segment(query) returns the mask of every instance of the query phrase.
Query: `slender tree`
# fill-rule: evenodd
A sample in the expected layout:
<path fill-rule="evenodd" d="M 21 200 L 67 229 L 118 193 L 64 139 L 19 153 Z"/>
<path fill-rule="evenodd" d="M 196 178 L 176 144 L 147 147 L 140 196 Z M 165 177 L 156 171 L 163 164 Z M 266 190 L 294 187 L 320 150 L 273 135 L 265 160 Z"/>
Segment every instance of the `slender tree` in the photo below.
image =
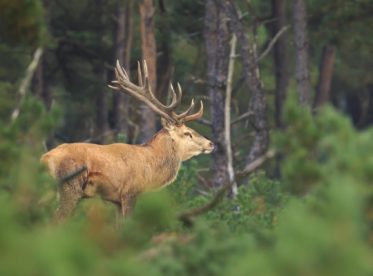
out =
<path fill-rule="evenodd" d="M 98 79 L 102 80 L 101 84 L 96 88 L 98 89 L 96 97 L 96 107 L 95 138 L 96 142 L 105 142 L 106 133 L 109 129 L 108 118 L 108 102 L 105 84 L 107 81 L 107 71 L 104 65 L 105 61 L 103 57 L 99 56 L 94 66 L 94 72 Z M 95 0 L 95 10 L 97 22 L 96 34 L 96 38 L 97 44 L 102 46 L 103 42 L 104 26 L 104 17 L 101 11 L 103 7 L 103 0 Z"/>
<path fill-rule="evenodd" d="M 130 73 L 130 62 L 132 41 L 133 21 L 132 16 L 133 4 L 132 0 L 128 0 L 124 2 L 121 0 L 117 0 L 116 5 L 116 21 L 114 51 L 114 61 L 117 60 L 122 64 L 128 73 Z M 121 93 L 115 93 L 113 97 L 113 118 L 114 126 L 116 133 L 125 133 L 128 141 L 129 139 L 129 127 L 128 123 L 129 115 L 129 100 L 128 96 Z"/>
<path fill-rule="evenodd" d="M 258 60 L 256 52 L 256 46 L 254 41 L 248 37 L 243 25 L 236 6 L 234 2 L 229 0 L 229 1 L 220 0 L 220 4 L 225 10 L 226 15 L 229 19 L 231 31 L 236 34 L 241 56 L 241 61 L 243 65 L 243 71 L 246 83 L 251 93 L 251 97 L 249 105 L 249 109 L 253 115 L 251 122 L 255 132 L 255 136 L 248 155 L 246 159 L 246 168 L 252 162 L 265 153 L 268 147 L 269 141 L 269 135 L 266 111 L 266 104 L 260 78 L 260 70 L 257 62 Z"/>
<path fill-rule="evenodd" d="M 333 72 L 335 59 L 335 46 L 328 44 L 323 47 L 321 60 L 319 70 L 319 76 L 316 93 L 314 104 L 315 108 L 319 107 L 325 104 L 329 101 L 330 97 L 330 92 Z"/>
<path fill-rule="evenodd" d="M 44 53 L 40 58 L 37 69 L 36 69 L 32 84 L 32 89 L 35 95 L 42 100 L 46 109 L 50 109 L 52 102 L 52 98 L 50 86 L 50 80 L 51 76 L 47 74 L 47 70 L 44 69 L 49 67 L 46 61 L 46 56 Z M 43 4 L 45 28 L 49 31 L 50 28 L 49 23 L 50 19 L 49 18 L 50 0 L 43 0 L 42 2 Z M 44 48 L 48 47 L 46 44 Z"/>
<path fill-rule="evenodd" d="M 155 9 L 153 0 L 143 0 L 140 5 L 141 29 L 141 44 L 142 54 L 143 60 L 146 60 L 148 67 L 150 83 L 151 90 L 156 94 L 157 88 L 157 77 L 156 70 L 157 66 L 156 59 L 156 43 L 154 31 L 154 17 Z M 156 117 L 153 111 L 149 107 L 145 105 L 141 105 L 140 140 L 144 141 L 150 138 L 155 133 L 156 129 Z"/>
<path fill-rule="evenodd" d="M 299 99 L 300 104 L 305 105 L 309 105 L 311 96 L 310 97 L 311 89 L 310 81 L 309 64 L 309 59 L 308 54 L 309 42 L 307 28 L 307 12 L 305 0 L 294 0 L 293 9 L 293 20 L 294 32 L 295 54 L 296 61 L 295 68 L 296 71 L 295 74 Z"/>
<path fill-rule="evenodd" d="M 220 5 L 217 5 L 216 1 L 212 0 L 206 0 L 205 7 L 204 35 L 207 57 L 207 88 L 208 94 L 211 100 L 211 115 L 213 140 L 216 146 L 216 149 L 213 154 L 213 171 L 214 173 L 212 182 L 215 187 L 219 187 L 228 181 L 226 146 L 226 141 L 224 133 L 224 112 L 225 96 L 229 58 L 229 35 L 226 17 Z"/>
<path fill-rule="evenodd" d="M 166 100 L 165 99 L 169 90 L 169 85 L 171 80 L 172 74 L 172 65 L 171 61 L 172 59 L 171 36 L 171 27 L 168 20 L 169 16 L 173 16 L 173 14 L 170 14 L 163 0 L 158 0 L 161 18 L 159 21 L 158 30 L 160 31 L 159 44 L 158 58 L 157 63 L 157 81 L 158 79 L 157 87 L 157 91 L 160 99 Z"/>
<path fill-rule="evenodd" d="M 284 126 L 283 119 L 283 109 L 288 83 L 289 76 L 288 71 L 289 64 L 288 60 L 288 56 L 286 44 L 286 32 L 279 37 L 274 45 L 274 63 L 276 80 L 275 95 L 275 122 L 277 128 L 281 128 Z M 275 20 L 272 27 L 272 33 L 273 37 L 285 27 L 286 23 L 286 0 L 272 0 L 272 13 Z"/>
<path fill-rule="evenodd" d="M 231 39 L 230 46 L 230 50 L 228 70 L 227 83 L 225 99 L 225 117 L 224 115 L 225 123 L 225 138 L 227 161 L 227 170 L 229 179 L 229 183 L 232 183 L 231 187 L 231 191 L 230 195 L 234 198 L 238 194 L 237 184 L 235 180 L 235 176 L 233 159 L 233 155 L 231 141 L 231 109 L 232 87 L 235 61 L 236 57 L 236 49 L 237 39 L 235 34 L 233 34 Z"/>

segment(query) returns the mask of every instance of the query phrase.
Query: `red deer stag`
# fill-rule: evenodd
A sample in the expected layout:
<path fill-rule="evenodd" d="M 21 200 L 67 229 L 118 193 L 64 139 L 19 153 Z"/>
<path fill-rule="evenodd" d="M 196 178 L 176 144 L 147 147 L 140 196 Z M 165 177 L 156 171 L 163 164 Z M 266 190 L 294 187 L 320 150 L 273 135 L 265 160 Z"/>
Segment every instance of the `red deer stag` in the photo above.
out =
<path fill-rule="evenodd" d="M 194 156 L 204 153 L 211 153 L 214 147 L 213 143 L 185 125 L 186 122 L 198 119 L 203 115 L 203 104 L 201 100 L 199 112 L 190 114 L 195 105 L 193 100 L 185 112 L 178 114 L 174 111 L 180 103 L 182 95 L 182 91 L 179 83 L 176 90 L 170 85 L 172 96 L 171 103 L 167 105 L 162 104 L 154 95 L 150 87 L 147 67 L 145 61 L 142 68 L 138 64 L 138 85 L 131 82 L 125 70 L 117 62 L 115 71 L 116 79 L 109 88 L 128 94 L 146 104 L 157 114 L 161 116 L 163 127 L 151 140 L 144 144 L 138 145 L 132 145 L 121 143 L 106 145 L 101 145 L 86 143 L 75 143 L 63 144 L 48 152 L 41 157 L 41 162 L 47 166 L 52 176 L 60 182 L 59 189 L 60 202 L 55 214 L 55 219 L 59 221 L 72 213 L 80 199 L 100 195 L 102 199 L 109 201 L 117 205 L 121 215 L 124 217 L 130 213 L 136 198 L 140 193 L 161 188 L 171 183 L 175 180 L 182 161 L 187 160 Z"/>

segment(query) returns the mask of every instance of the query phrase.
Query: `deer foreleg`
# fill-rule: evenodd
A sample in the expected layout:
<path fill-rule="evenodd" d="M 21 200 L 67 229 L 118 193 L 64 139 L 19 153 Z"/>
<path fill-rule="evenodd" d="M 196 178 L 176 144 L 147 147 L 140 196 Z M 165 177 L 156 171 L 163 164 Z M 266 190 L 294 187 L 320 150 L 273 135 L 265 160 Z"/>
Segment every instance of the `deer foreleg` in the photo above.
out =
<path fill-rule="evenodd" d="M 136 201 L 137 195 L 138 194 L 132 193 L 127 193 L 121 197 L 120 212 L 122 217 L 125 218 L 126 218 L 131 214 Z"/>

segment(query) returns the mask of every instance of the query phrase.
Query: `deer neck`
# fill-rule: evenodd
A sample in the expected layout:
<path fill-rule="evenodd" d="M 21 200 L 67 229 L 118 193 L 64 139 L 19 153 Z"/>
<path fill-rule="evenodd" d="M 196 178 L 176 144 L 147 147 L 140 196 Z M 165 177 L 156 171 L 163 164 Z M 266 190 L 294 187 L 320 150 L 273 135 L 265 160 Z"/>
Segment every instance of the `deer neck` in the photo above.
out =
<path fill-rule="evenodd" d="M 150 184 L 150 189 L 156 189 L 161 188 L 173 182 L 177 175 L 182 160 L 179 155 L 176 144 L 166 129 L 162 129 L 144 146 L 151 150 L 150 162 L 152 163 L 153 171 L 152 180 Z"/>

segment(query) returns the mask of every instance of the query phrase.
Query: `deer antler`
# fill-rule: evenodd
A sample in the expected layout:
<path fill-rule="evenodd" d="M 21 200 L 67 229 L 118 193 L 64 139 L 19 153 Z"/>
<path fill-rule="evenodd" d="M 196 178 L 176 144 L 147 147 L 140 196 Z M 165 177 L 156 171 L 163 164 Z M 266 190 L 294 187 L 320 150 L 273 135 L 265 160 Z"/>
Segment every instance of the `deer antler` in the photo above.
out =
<path fill-rule="evenodd" d="M 199 111 L 193 114 L 188 115 L 193 109 L 195 105 L 193 98 L 188 109 L 180 114 L 176 114 L 174 111 L 181 102 L 182 94 L 182 89 L 178 82 L 176 91 L 171 83 L 170 88 L 172 95 L 171 103 L 167 105 L 162 104 L 155 96 L 152 91 L 150 85 L 147 65 L 145 61 L 143 63 L 143 69 L 138 61 L 138 85 L 131 82 L 127 73 L 117 60 L 115 71 L 116 78 L 109 87 L 118 91 L 129 94 L 147 105 L 156 113 L 171 123 L 180 125 L 186 122 L 199 119 L 203 114 L 203 104 L 201 100 Z"/>

